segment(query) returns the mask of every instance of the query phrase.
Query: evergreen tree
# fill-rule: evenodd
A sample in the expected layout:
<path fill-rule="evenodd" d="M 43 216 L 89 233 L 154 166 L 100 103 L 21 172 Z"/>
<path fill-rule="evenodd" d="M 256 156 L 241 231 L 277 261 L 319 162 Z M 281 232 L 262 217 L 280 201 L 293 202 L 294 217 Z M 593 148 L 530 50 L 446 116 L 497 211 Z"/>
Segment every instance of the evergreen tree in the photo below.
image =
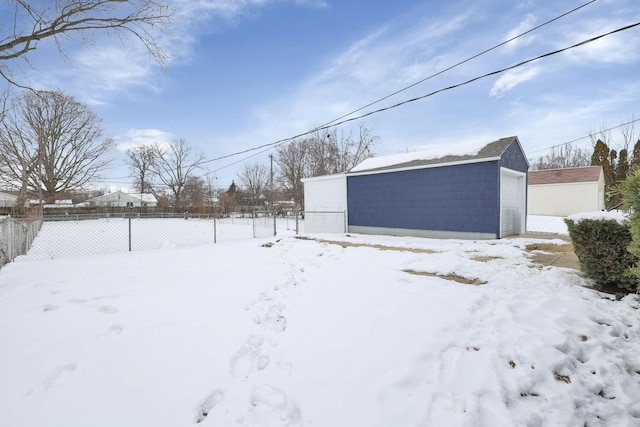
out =
<path fill-rule="evenodd" d="M 227 191 L 227 193 L 229 196 L 233 196 L 237 194 L 238 190 L 237 191 L 237 187 L 234 181 L 233 180 Z"/>
<path fill-rule="evenodd" d="M 616 172 L 616 182 L 618 183 L 626 179 L 629 172 L 629 164 L 628 153 L 627 149 L 622 149 L 618 156 L 618 162 Z"/>
<path fill-rule="evenodd" d="M 614 186 L 618 186 L 622 182 L 626 180 L 629 173 L 629 168 L 628 153 L 626 149 L 622 149 L 619 154 L 618 157 L 617 167 L 615 169 L 615 181 Z M 622 202 L 623 197 L 619 191 L 613 191 L 609 198 L 613 207 L 621 202 Z"/>
<path fill-rule="evenodd" d="M 614 156 L 605 142 L 598 138 L 595 145 L 591 160 L 591 166 L 602 166 L 605 183 L 605 205 L 607 208 L 615 205 L 611 199 L 610 192 L 615 184 L 615 177 L 613 173 L 613 167 L 611 163 L 612 158 L 614 161 L 617 154 L 614 149 Z"/>
<path fill-rule="evenodd" d="M 630 169 L 633 170 L 639 167 L 640 165 L 640 138 L 634 145 L 633 147 L 632 156 L 630 163 Z"/>

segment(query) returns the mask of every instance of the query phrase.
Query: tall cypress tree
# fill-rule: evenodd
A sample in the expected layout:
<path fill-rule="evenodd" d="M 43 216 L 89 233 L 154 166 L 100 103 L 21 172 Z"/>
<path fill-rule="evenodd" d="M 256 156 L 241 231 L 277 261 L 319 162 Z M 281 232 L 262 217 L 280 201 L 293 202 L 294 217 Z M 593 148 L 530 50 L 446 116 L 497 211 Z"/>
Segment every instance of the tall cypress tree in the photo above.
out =
<path fill-rule="evenodd" d="M 615 184 L 615 178 L 613 174 L 613 168 L 611 163 L 611 159 L 615 159 L 616 155 L 613 156 L 607 144 L 599 139 L 597 139 L 591 159 L 591 166 L 602 166 L 605 183 L 605 207 L 609 208 L 614 205 L 610 193 L 611 190 Z"/>
<path fill-rule="evenodd" d="M 630 163 L 630 169 L 632 170 L 638 168 L 640 165 L 640 138 L 634 145 L 633 147 L 632 156 Z"/>
<path fill-rule="evenodd" d="M 626 179 L 629 172 L 629 162 L 628 153 L 627 149 L 622 149 L 618 156 L 618 162 L 616 170 L 616 182 L 618 183 Z"/>

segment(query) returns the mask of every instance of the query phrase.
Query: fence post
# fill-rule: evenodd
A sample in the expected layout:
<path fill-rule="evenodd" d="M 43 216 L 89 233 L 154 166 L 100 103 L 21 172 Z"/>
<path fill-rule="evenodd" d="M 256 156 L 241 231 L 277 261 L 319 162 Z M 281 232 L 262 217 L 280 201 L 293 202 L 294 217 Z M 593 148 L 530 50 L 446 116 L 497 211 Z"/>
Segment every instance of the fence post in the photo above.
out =
<path fill-rule="evenodd" d="M 9 219 L 7 223 L 8 245 L 8 259 L 9 261 L 13 261 L 15 257 L 13 255 L 13 237 L 14 239 L 13 232 L 13 220 Z"/>
<path fill-rule="evenodd" d="M 273 217 L 273 235 L 276 236 L 277 236 L 277 213 L 275 209 L 274 209 L 272 213 Z"/>
<path fill-rule="evenodd" d="M 133 251 L 132 250 L 132 240 L 131 217 L 129 217 L 128 220 L 128 242 L 129 252 Z"/>
<path fill-rule="evenodd" d="M 344 231 L 346 234 L 348 231 L 348 226 L 347 211 L 343 211 L 343 215 Z"/>
<path fill-rule="evenodd" d="M 214 230 L 214 244 L 217 243 L 217 223 L 215 215 L 213 218 Z"/>
<path fill-rule="evenodd" d="M 295 227 L 296 235 L 300 234 L 299 233 L 299 219 L 300 211 L 298 210 L 296 210 L 295 221 L 296 226 Z"/>

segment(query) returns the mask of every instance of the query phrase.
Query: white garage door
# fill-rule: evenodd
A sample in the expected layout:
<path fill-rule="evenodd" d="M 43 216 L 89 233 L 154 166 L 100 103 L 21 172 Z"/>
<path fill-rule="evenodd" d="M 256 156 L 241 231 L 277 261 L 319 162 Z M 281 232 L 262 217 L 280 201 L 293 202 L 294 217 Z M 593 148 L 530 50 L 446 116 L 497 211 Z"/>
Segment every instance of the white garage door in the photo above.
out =
<path fill-rule="evenodd" d="M 342 233 L 346 232 L 346 212 L 347 208 L 346 175 L 333 175 L 329 176 L 303 179 L 304 187 L 305 208 L 304 216 L 305 228 L 305 233 Z"/>
<path fill-rule="evenodd" d="M 525 176 L 502 170 L 501 179 L 501 237 L 524 233 L 525 211 L 524 203 L 525 193 Z"/>

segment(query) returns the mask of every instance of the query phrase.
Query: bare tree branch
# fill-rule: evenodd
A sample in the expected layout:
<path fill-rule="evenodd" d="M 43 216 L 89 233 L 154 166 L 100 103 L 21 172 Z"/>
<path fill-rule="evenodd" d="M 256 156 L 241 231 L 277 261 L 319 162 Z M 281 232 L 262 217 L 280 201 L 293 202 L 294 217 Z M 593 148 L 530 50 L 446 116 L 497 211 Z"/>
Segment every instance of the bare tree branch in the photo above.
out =
<path fill-rule="evenodd" d="M 183 207 L 182 198 L 182 192 L 189 179 L 205 160 L 204 154 L 193 152 L 193 148 L 183 139 L 171 142 L 167 148 L 158 143 L 153 146 L 155 154 L 154 156 L 153 173 L 164 185 L 170 189 L 174 197 L 174 203 L 176 208 Z"/>
<path fill-rule="evenodd" d="M 13 24 L 12 29 L 2 28 L 0 35 L 0 76 L 11 84 L 22 87 L 12 75 L 11 61 L 18 59 L 28 60 L 29 53 L 37 49 L 40 42 L 49 39 L 57 45 L 62 55 L 64 55 L 60 38 L 63 35 L 79 34 L 86 40 L 95 32 L 104 32 L 122 37 L 128 35 L 142 43 L 150 54 L 163 66 L 168 59 L 168 55 L 156 41 L 154 30 L 168 27 L 171 17 L 171 11 L 168 5 L 159 0 L 56 0 L 53 6 L 45 6 L 48 2 L 39 3 L 35 7 L 32 2 L 20 0 L 8 0 L 12 4 Z"/>

